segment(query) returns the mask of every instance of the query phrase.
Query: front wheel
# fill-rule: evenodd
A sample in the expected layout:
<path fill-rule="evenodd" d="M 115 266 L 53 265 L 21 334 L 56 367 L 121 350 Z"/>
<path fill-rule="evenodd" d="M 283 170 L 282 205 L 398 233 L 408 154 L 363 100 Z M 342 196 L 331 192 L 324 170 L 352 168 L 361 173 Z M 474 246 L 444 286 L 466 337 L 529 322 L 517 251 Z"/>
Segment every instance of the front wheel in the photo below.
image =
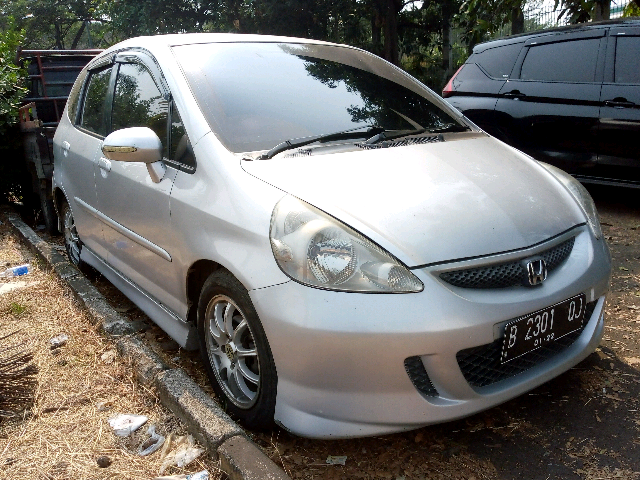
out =
<path fill-rule="evenodd" d="M 202 289 L 198 306 L 198 327 L 201 352 L 207 372 L 215 392 L 229 414 L 237 418 L 249 428 L 267 428 L 273 425 L 277 380 L 275 365 L 265 333 L 247 291 L 238 280 L 226 271 L 215 271 L 207 280 Z"/>

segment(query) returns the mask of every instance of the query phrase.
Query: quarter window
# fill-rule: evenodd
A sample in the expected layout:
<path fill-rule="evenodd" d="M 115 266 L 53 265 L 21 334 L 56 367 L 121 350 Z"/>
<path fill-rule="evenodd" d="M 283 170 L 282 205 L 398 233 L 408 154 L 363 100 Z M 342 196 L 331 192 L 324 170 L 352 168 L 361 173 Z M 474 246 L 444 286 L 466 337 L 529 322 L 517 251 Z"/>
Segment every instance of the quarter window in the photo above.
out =
<path fill-rule="evenodd" d="M 494 78 L 508 78 L 518 55 L 524 42 L 488 49 L 482 52 L 473 55 L 473 61 L 484 69 L 488 75 Z"/>
<path fill-rule="evenodd" d="M 640 84 L 640 37 L 618 37 L 616 45 L 615 78 L 615 83 L 631 83 Z"/>
<path fill-rule="evenodd" d="M 76 118 L 77 110 L 80 91 L 87 74 L 87 70 L 82 70 L 79 75 L 70 92 L 67 103 L 68 107 L 67 112 L 70 120 L 75 124 Z"/>
<path fill-rule="evenodd" d="M 164 96 L 156 85 L 149 71 L 142 64 L 121 64 L 116 82 L 113 102 L 111 131 L 132 127 L 149 127 L 156 133 L 162 142 L 166 157 L 167 142 L 168 103 Z"/>
<path fill-rule="evenodd" d="M 546 44 L 530 47 L 522 65 L 520 79 L 527 80 L 570 82 L 595 82 L 596 65 L 600 41 L 600 38 L 590 39 Z"/>
<path fill-rule="evenodd" d="M 91 73 L 86 91 L 80 123 L 81 127 L 102 136 L 106 135 L 106 129 L 104 117 L 105 101 L 109 84 L 111 70 L 111 66 L 102 70 L 95 71 Z"/>

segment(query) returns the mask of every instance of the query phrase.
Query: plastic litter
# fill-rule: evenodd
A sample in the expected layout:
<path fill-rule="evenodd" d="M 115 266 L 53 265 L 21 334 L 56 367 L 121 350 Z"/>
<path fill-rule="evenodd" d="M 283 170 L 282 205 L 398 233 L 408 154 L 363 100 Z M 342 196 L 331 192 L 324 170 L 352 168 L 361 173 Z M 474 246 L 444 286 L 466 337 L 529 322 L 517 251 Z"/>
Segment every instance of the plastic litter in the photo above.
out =
<path fill-rule="evenodd" d="M 30 264 L 26 264 L 22 265 L 9 268 L 0 273 L 0 278 L 7 278 L 21 276 L 29 273 L 31 270 Z"/>
<path fill-rule="evenodd" d="M 347 456 L 335 456 L 329 455 L 326 460 L 326 464 L 333 465 L 345 465 L 347 458 Z"/>
<path fill-rule="evenodd" d="M 209 472 L 205 470 L 196 473 L 190 474 L 179 474 L 168 476 L 164 476 L 156 477 L 152 480 L 209 480 Z"/>
<path fill-rule="evenodd" d="M 151 454 L 158 450 L 165 442 L 165 437 L 156 433 L 155 430 L 155 425 L 150 425 L 146 433 L 151 437 L 141 444 L 138 449 L 138 454 L 141 456 L 146 456 Z"/>
<path fill-rule="evenodd" d="M 120 414 L 109 418 L 108 422 L 117 436 L 125 437 L 130 435 L 133 432 L 140 428 L 143 424 L 147 422 L 148 417 L 140 415 L 124 414 Z"/>
<path fill-rule="evenodd" d="M 180 468 L 189 464 L 204 452 L 204 449 L 196 447 L 195 441 L 191 435 L 174 437 L 173 434 L 169 434 L 166 440 L 161 453 L 162 463 L 158 474 L 162 475 L 168 467 L 175 465 Z"/>
<path fill-rule="evenodd" d="M 67 343 L 69 339 L 68 335 L 63 333 L 63 334 L 58 335 L 50 339 L 50 345 L 51 350 L 54 350 L 61 347 Z"/>

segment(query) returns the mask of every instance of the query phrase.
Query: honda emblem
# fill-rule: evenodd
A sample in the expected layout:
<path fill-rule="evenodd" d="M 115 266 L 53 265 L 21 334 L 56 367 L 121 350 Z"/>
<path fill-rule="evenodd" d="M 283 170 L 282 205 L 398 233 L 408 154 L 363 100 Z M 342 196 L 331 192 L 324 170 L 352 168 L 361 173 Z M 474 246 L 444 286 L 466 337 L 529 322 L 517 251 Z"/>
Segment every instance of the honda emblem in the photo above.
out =
<path fill-rule="evenodd" d="M 547 269 L 545 261 L 542 259 L 537 259 L 539 260 L 534 260 L 527 263 L 527 268 L 529 284 L 532 286 L 538 285 L 545 281 L 547 277 Z"/>

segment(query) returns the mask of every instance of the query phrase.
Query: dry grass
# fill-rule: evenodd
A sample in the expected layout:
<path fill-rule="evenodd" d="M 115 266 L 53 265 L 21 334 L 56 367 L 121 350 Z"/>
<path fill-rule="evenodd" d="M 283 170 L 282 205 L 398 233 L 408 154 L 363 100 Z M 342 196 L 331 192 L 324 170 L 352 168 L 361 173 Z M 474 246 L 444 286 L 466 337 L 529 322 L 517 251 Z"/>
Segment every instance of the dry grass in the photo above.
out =
<path fill-rule="evenodd" d="M 21 348 L 34 353 L 33 362 L 39 370 L 33 404 L 15 416 L 0 418 L 0 477 L 8 480 L 47 479 L 149 479 L 158 475 L 161 461 L 159 452 L 146 457 L 137 456 L 137 448 L 146 438 L 146 426 L 154 423 L 157 432 L 165 436 L 171 433 L 186 434 L 185 428 L 170 412 L 160 405 L 153 392 L 143 388 L 134 381 L 129 367 L 118 358 L 108 363 L 100 359 L 103 353 L 114 348 L 112 344 L 98 333 L 81 308 L 74 302 L 69 293 L 53 274 L 35 266 L 33 256 L 11 235 L 5 222 L 0 228 L 0 269 L 30 261 L 35 268 L 28 276 L 12 279 L 0 279 L 0 286 L 10 283 L 23 286 L 0 295 L 0 337 L 16 330 L 20 331 L 11 337 L 12 342 L 24 344 Z M 117 413 L 131 413 L 149 416 L 149 422 L 131 437 L 123 439 L 113 434 L 106 420 Z M 172 468 L 164 474 L 187 473 L 208 469 L 212 479 L 222 478 L 216 464 L 203 456 L 185 469 Z M 51 351 L 49 340 L 63 332 L 71 338 L 64 346 Z M 113 463 L 107 468 L 97 467 L 96 458 L 107 455 Z"/>

